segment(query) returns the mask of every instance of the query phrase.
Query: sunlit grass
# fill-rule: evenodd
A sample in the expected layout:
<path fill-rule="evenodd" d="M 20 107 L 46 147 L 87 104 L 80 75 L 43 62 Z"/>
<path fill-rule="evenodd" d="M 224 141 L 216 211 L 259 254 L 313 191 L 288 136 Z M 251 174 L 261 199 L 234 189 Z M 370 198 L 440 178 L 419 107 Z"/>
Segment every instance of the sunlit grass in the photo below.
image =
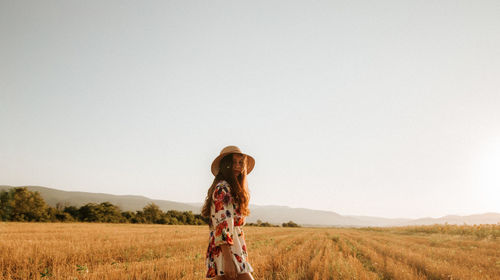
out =
<path fill-rule="evenodd" d="M 500 225 L 462 226 L 437 226 L 350 229 L 346 228 L 302 228 L 244 227 L 249 253 L 249 261 L 255 270 L 253 274 L 256 279 L 500 279 L 500 241 L 498 237 Z M 208 226 L 169 225 L 74 223 L 0 223 L 0 279 L 205 279 L 205 255 L 208 239 Z"/>

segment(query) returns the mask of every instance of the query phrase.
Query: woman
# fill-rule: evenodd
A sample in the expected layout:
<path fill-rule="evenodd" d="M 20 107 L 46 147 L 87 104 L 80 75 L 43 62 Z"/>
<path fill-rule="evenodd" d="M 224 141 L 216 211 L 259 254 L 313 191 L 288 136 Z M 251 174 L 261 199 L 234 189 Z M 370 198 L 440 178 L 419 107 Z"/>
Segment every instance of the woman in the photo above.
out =
<path fill-rule="evenodd" d="M 249 215 L 249 196 L 246 177 L 252 170 L 255 164 L 254 158 L 241 152 L 237 146 L 226 146 L 213 162 L 210 169 L 215 176 L 213 183 L 208 191 L 202 211 L 202 215 L 209 218 L 209 226 L 210 232 L 209 243 L 206 254 L 206 261 L 207 269 L 206 278 L 216 278 L 216 280 L 228 280 L 232 279 L 245 280 L 253 280 L 251 273 L 253 269 L 248 261 L 248 255 L 242 227 L 245 223 L 245 217 Z"/>

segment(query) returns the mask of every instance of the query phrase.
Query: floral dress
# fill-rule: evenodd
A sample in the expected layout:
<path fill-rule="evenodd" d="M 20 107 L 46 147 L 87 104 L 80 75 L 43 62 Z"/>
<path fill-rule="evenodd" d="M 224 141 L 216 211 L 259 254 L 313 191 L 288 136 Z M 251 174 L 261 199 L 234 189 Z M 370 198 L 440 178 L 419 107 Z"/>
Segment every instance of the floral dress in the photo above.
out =
<path fill-rule="evenodd" d="M 226 244 L 230 245 L 232 255 L 232 259 L 235 264 L 236 268 L 238 274 L 253 272 L 253 269 L 248 261 L 247 249 L 244 237 L 244 233 L 242 228 L 245 223 L 245 216 L 241 215 L 239 207 L 233 199 L 230 192 L 230 186 L 225 180 L 221 180 L 216 186 L 212 196 L 213 200 L 211 207 L 211 214 L 210 218 L 212 222 L 212 226 L 210 229 L 209 243 L 206 254 L 206 265 L 207 269 L 206 278 L 215 278 L 213 277 L 224 275 L 224 264 L 222 251 L 220 245 Z"/>

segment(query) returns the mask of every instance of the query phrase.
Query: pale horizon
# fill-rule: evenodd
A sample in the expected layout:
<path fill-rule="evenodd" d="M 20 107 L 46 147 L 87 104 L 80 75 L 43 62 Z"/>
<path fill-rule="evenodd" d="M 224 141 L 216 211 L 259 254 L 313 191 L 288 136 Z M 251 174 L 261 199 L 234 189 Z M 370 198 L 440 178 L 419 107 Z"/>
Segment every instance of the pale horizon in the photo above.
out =
<path fill-rule="evenodd" d="M 331 211 L 341 214 L 396 218 L 415 218 L 500 213 L 500 81 L 500 4 L 496 1 L 348 1 L 255 1 L 251 2 L 207 1 L 124 2 L 115 0 L 75 2 L 57 1 L 0 1 L 0 162 L 0 185 L 34 185 L 70 191 L 98 192 L 121 195 L 127 194 L 188 203 L 202 203 L 213 178 L 209 165 L 224 146 L 235 145 L 255 158 L 257 164 L 248 178 L 252 205 L 275 205 Z"/>

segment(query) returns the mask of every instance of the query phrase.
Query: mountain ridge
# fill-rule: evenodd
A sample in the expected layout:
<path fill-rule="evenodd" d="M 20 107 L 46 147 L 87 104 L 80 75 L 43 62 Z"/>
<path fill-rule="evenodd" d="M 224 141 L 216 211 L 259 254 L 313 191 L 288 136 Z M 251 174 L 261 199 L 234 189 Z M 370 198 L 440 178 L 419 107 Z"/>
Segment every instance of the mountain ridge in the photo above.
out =
<path fill-rule="evenodd" d="M 465 216 L 455 215 L 448 215 L 436 218 L 426 217 L 414 219 L 406 218 L 388 218 L 371 216 L 351 215 L 342 215 L 333 211 L 317 210 L 306 208 L 294 208 L 289 206 L 273 205 L 258 205 L 250 204 L 250 215 L 246 218 L 247 223 L 254 223 L 258 220 L 275 224 L 280 224 L 284 222 L 293 221 L 301 225 L 308 226 L 317 226 L 321 227 L 328 226 L 360 227 L 379 226 L 400 226 L 419 225 L 442 224 L 446 223 L 451 224 L 495 224 L 500 223 L 500 213 L 490 212 L 479 214 L 474 214 Z M 119 195 L 103 193 L 95 193 L 76 191 L 68 191 L 40 186 L 18 186 L 0 185 L 0 191 L 18 187 L 26 187 L 31 191 L 38 191 L 48 205 L 55 207 L 56 203 L 60 202 L 79 207 L 87 203 L 99 203 L 108 201 L 120 207 L 121 211 L 135 211 L 140 210 L 149 203 L 155 203 L 164 211 L 172 210 L 183 211 L 191 211 L 198 215 L 201 211 L 202 203 L 188 203 L 165 200 L 152 199 L 145 196 L 137 195 Z"/>

